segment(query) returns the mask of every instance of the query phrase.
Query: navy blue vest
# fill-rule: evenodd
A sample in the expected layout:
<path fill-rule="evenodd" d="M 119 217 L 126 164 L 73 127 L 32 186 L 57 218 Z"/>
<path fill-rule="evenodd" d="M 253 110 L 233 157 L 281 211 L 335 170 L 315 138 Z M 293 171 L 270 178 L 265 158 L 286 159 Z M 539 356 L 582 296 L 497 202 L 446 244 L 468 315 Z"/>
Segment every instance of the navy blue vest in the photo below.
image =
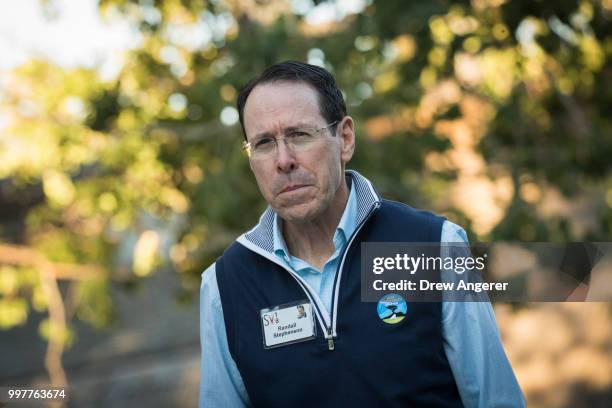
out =
<path fill-rule="evenodd" d="M 382 200 L 380 207 L 371 214 L 348 249 L 340 283 L 337 318 L 337 333 L 334 350 L 330 350 L 319 325 L 316 339 L 271 349 L 264 349 L 260 315 L 261 309 L 305 299 L 306 294 L 293 277 L 283 268 L 237 242 L 230 246 L 216 262 L 217 279 L 222 303 L 229 348 L 244 381 L 250 400 L 255 407 L 419 407 L 462 407 L 456 384 L 443 348 L 441 303 L 409 303 L 407 317 L 397 325 L 384 324 L 378 317 L 375 303 L 361 303 L 360 298 L 360 272 L 361 242 L 439 242 L 444 219 L 424 211 L 419 211 L 400 203 Z"/>

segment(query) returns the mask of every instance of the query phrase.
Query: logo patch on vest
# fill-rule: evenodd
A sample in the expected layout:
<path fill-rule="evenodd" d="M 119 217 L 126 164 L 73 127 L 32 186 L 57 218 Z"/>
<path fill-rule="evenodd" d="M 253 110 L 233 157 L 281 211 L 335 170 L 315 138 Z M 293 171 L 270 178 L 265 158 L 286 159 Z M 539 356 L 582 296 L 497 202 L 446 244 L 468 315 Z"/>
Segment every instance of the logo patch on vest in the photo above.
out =
<path fill-rule="evenodd" d="M 407 304 L 404 298 L 398 294 L 385 294 L 379 301 L 377 305 L 377 312 L 379 317 L 384 323 L 391 324 L 397 324 L 405 319 L 407 312 Z"/>

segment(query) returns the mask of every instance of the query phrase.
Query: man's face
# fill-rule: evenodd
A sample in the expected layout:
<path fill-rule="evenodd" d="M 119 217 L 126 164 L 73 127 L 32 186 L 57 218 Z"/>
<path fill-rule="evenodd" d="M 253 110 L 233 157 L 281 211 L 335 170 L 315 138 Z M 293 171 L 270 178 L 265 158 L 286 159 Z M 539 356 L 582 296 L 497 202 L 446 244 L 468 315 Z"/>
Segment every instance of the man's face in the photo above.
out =
<path fill-rule="evenodd" d="M 351 159 L 354 148 L 353 120 L 347 116 L 337 126 L 334 137 L 331 128 L 322 131 L 308 150 L 295 152 L 279 139 L 276 151 L 269 159 L 263 160 L 250 159 L 250 164 L 262 195 L 283 220 L 294 222 L 302 222 L 314 220 L 329 209 L 344 178 L 344 165 Z M 252 91 L 247 100 L 244 110 L 244 123 L 247 139 L 251 141 L 263 135 L 281 136 L 288 127 L 311 128 L 321 128 L 328 124 L 320 113 L 316 91 L 306 83 L 284 81 L 258 85 Z"/>

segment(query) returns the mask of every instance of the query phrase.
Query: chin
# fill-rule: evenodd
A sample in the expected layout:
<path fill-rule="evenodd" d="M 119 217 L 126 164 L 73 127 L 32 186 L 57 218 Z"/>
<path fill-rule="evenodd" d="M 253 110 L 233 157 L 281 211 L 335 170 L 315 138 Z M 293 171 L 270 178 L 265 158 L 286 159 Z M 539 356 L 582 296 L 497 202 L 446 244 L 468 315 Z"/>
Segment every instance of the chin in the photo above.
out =
<path fill-rule="evenodd" d="M 305 203 L 305 204 L 276 208 L 274 209 L 277 213 L 284 221 L 298 223 L 307 222 L 312 220 L 318 217 L 322 212 L 320 208 L 314 203 Z"/>

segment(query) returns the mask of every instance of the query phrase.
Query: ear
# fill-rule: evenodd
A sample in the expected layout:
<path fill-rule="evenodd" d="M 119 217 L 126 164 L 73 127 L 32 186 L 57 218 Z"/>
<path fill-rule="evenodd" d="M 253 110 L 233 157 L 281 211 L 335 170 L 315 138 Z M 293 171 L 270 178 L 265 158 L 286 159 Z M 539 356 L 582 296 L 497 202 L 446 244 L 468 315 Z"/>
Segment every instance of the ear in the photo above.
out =
<path fill-rule="evenodd" d="M 355 140 L 354 123 L 353 118 L 347 115 L 342 120 L 338 125 L 338 130 L 337 128 L 336 133 L 340 139 L 341 156 L 341 160 L 344 165 L 350 161 L 353 155 L 355 148 Z"/>

